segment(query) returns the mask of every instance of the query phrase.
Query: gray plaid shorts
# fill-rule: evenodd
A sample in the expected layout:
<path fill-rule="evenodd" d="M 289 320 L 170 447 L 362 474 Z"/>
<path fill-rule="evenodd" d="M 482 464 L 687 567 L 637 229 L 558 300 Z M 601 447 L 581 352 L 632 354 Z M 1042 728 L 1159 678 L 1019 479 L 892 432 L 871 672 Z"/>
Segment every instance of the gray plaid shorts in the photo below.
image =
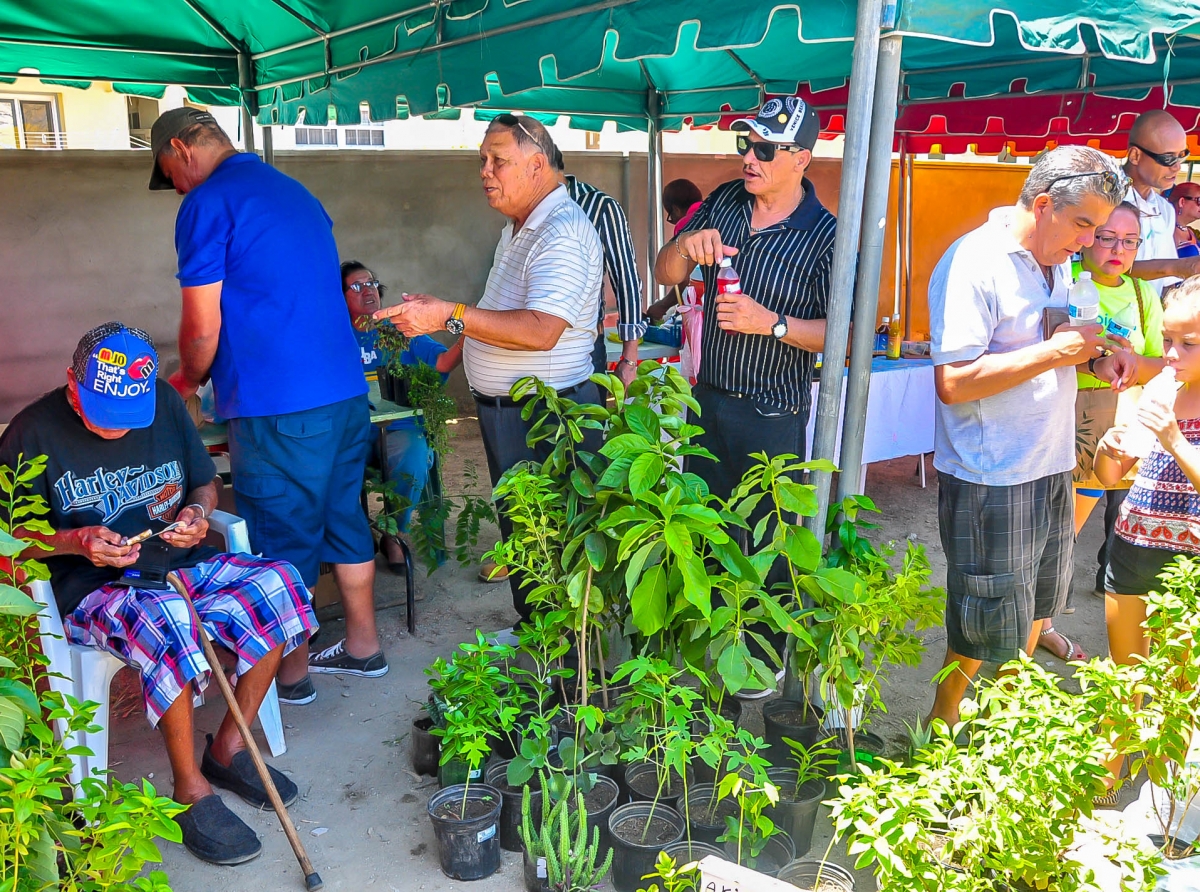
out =
<path fill-rule="evenodd" d="M 1034 621 L 1057 615 L 1066 604 L 1071 582 L 1074 540 L 1073 497 L 1071 471 L 1012 486 L 991 486 L 969 483 L 939 471 L 938 507 L 940 535 L 947 562 L 946 630 L 950 649 L 965 658 L 1006 663 L 1025 646 Z"/>

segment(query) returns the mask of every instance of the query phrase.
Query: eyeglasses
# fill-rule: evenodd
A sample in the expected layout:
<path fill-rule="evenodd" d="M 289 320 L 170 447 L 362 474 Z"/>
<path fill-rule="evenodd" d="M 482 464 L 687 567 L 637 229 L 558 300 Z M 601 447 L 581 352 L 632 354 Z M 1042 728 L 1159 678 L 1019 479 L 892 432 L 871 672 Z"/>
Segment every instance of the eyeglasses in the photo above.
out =
<path fill-rule="evenodd" d="M 348 290 L 351 290 L 357 293 L 361 293 L 361 291 L 368 287 L 378 290 L 381 284 L 378 280 L 373 279 L 364 281 L 352 283 L 347 286 Z"/>
<path fill-rule="evenodd" d="M 799 146 L 789 145 L 781 145 L 767 141 L 751 142 L 747 135 L 738 135 L 736 139 L 737 150 L 738 156 L 745 156 L 747 152 L 753 150 L 755 157 L 762 162 L 770 162 L 775 159 L 777 151 L 781 150 L 793 153 L 803 150 Z"/>
<path fill-rule="evenodd" d="M 1192 196 L 1188 196 L 1180 195 L 1179 198 L 1180 201 L 1190 201 L 1195 203 L 1200 207 L 1200 195 Z"/>
<path fill-rule="evenodd" d="M 1153 152 L 1135 143 L 1131 143 L 1131 148 L 1136 148 L 1146 156 L 1161 166 L 1166 167 L 1173 167 L 1182 164 L 1190 155 L 1190 150 L 1185 149 L 1177 153 L 1159 153 Z"/>
<path fill-rule="evenodd" d="M 1044 191 L 1048 194 L 1057 183 L 1087 177 L 1099 177 L 1101 181 L 1101 191 L 1108 196 L 1123 196 L 1128 191 L 1131 181 L 1128 176 L 1116 174 L 1110 171 L 1092 171 L 1088 172 L 1067 175 L 1056 178 L 1050 182 Z"/>
<path fill-rule="evenodd" d="M 1134 237 L 1119 239 L 1115 236 L 1111 235 L 1102 235 L 1098 234 L 1094 236 L 1094 243 L 1106 249 L 1112 249 L 1119 243 L 1125 250 L 1132 251 L 1136 251 L 1145 240 L 1139 237 Z"/>

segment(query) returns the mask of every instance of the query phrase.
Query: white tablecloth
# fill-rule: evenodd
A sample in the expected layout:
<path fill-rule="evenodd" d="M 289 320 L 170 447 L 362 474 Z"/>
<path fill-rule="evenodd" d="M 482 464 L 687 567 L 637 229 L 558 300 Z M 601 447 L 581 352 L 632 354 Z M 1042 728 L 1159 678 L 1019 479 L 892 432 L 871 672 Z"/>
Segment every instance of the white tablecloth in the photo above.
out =
<path fill-rule="evenodd" d="M 932 361 L 928 359 L 904 359 L 893 361 L 878 357 L 873 360 L 868 400 L 866 425 L 862 461 L 864 465 L 908 455 L 916 455 L 932 452 L 934 448 L 934 407 L 936 399 Z M 812 405 L 807 432 L 807 452 L 811 456 L 815 426 L 818 385 L 815 381 L 812 388 Z M 837 462 L 840 458 L 842 417 L 839 421 Z M 846 389 L 844 380 L 842 392 L 842 413 L 844 417 Z"/>

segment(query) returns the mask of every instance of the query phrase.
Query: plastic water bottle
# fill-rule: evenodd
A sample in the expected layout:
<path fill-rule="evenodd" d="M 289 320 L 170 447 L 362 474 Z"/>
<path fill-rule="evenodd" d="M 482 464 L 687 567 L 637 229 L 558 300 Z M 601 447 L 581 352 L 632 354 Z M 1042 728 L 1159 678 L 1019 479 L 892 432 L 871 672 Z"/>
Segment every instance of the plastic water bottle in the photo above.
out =
<path fill-rule="evenodd" d="M 896 314 L 891 319 L 889 325 L 886 352 L 886 358 L 890 360 L 899 360 L 902 352 L 903 334 L 900 315 Z"/>
<path fill-rule="evenodd" d="M 1154 402 L 1173 409 L 1179 385 L 1176 379 L 1176 372 L 1173 367 L 1167 366 L 1144 386 L 1142 394 L 1138 401 L 1138 407 Z M 1129 419 L 1121 439 L 1121 447 L 1127 454 L 1143 459 L 1149 456 L 1157 440 L 1156 434 L 1144 426 L 1136 416 Z"/>
<path fill-rule="evenodd" d="M 1078 280 L 1071 287 L 1068 300 L 1068 311 L 1071 326 L 1082 326 L 1096 323 L 1099 311 L 1099 294 L 1093 282 L 1091 273 L 1087 271 L 1080 271 Z"/>
<path fill-rule="evenodd" d="M 717 287 L 718 295 L 729 294 L 741 294 L 740 278 L 737 272 L 733 269 L 730 257 L 726 256 L 721 259 L 720 266 L 717 276 Z"/>

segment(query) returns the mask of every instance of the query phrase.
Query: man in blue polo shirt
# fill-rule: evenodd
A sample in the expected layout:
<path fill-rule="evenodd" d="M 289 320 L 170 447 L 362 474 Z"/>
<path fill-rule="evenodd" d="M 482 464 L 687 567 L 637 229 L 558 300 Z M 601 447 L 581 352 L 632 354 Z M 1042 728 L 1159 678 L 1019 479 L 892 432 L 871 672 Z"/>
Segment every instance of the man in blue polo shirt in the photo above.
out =
<path fill-rule="evenodd" d="M 340 287 L 339 260 L 330 219 L 318 201 L 302 185 L 247 153 L 238 153 L 210 113 L 186 107 L 159 116 L 150 134 L 154 165 L 149 189 L 173 189 L 185 197 L 177 216 L 175 237 L 183 305 L 179 339 L 181 366 L 170 382 L 187 399 L 211 376 L 218 414 L 227 418 L 233 485 L 238 512 L 247 520 L 254 549 L 296 565 L 310 590 L 316 584 L 321 562 L 333 564 L 346 615 L 346 638 L 310 658 L 307 647 L 297 648 L 282 662 L 278 677 L 281 702 L 305 704 L 317 697 L 308 672 L 379 676 L 388 671 L 374 620 L 374 543 L 359 498 L 370 441 L 367 389 Z"/>

